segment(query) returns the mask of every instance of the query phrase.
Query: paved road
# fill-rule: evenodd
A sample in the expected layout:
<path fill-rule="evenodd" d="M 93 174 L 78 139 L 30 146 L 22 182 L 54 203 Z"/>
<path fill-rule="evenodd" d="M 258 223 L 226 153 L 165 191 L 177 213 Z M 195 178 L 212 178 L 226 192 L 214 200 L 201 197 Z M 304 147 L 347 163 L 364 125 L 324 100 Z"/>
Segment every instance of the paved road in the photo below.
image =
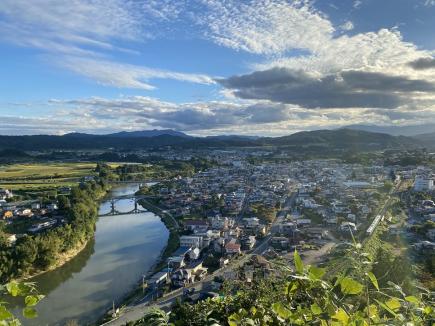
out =
<path fill-rule="evenodd" d="M 171 306 L 175 303 L 177 299 L 182 297 L 184 287 L 171 292 L 154 302 L 149 301 L 150 297 L 146 296 L 141 302 L 133 306 L 127 307 L 121 316 L 116 319 L 106 323 L 103 325 L 118 326 L 124 325 L 129 321 L 139 320 L 146 312 L 152 308 L 159 308 L 165 310 L 169 310 Z M 258 245 L 249 253 L 233 260 L 226 266 L 205 277 L 202 281 L 187 285 L 186 288 L 190 289 L 194 288 L 196 292 L 204 291 L 207 292 L 212 290 L 212 286 L 211 283 L 216 276 L 222 276 L 227 272 L 236 269 L 246 263 L 252 255 L 263 253 L 268 247 L 271 236 L 270 234 L 258 242 Z"/>

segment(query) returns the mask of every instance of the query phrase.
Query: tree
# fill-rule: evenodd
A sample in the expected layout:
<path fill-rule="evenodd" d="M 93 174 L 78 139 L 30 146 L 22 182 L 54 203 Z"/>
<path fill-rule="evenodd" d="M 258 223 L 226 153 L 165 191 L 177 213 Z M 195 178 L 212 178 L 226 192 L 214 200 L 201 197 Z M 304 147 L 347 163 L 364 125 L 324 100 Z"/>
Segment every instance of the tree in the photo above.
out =
<path fill-rule="evenodd" d="M 174 325 L 171 323 L 169 323 L 169 315 L 164 312 L 164 311 L 158 309 L 154 309 L 149 312 L 145 314 L 145 315 L 142 319 L 135 323 L 135 325 L 140 326 L 165 326 Z"/>
<path fill-rule="evenodd" d="M 312 266 L 305 266 L 296 250 L 294 254 L 294 272 L 284 265 L 281 276 L 264 278 L 250 284 L 240 281 L 229 283 L 228 290 L 224 292 L 224 296 L 199 302 L 193 305 L 184 303 L 176 305 L 170 315 L 170 322 L 178 326 L 227 325 L 233 326 L 258 325 L 273 326 L 296 325 L 332 325 L 336 326 L 377 325 L 430 325 L 435 315 L 430 301 L 426 301 L 430 294 L 425 291 L 414 296 L 406 294 L 399 285 L 391 283 L 389 293 L 385 293 L 374 274 L 365 270 L 372 262 L 359 244 L 355 243 L 347 249 L 347 254 L 351 256 L 349 268 L 342 270 L 332 281 L 326 278 L 327 273 L 325 269 Z M 153 311 L 148 318 L 162 315 Z M 148 313 L 142 320 L 147 320 Z M 132 325 L 145 325 L 138 323 Z"/>

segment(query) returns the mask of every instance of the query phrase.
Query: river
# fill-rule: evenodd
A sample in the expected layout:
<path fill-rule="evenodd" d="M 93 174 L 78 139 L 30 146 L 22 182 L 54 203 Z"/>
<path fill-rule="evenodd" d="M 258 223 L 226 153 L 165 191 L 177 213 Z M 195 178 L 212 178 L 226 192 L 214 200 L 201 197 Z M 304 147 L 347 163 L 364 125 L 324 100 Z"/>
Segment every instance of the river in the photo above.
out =
<path fill-rule="evenodd" d="M 39 317 L 33 320 L 22 320 L 24 325 L 65 325 L 67 321 L 75 320 L 80 325 L 92 324 L 111 307 L 113 301 L 117 304 L 129 292 L 157 261 L 160 254 L 166 245 L 169 233 L 164 224 L 160 221 L 159 217 L 149 212 L 144 213 L 114 216 L 101 216 L 96 225 L 95 239 L 89 242 L 82 252 L 64 265 L 55 270 L 37 276 L 29 281 L 35 282 L 40 292 L 46 296 L 37 306 Z M 110 197 L 131 194 L 138 189 L 138 185 L 127 185 L 114 188 L 100 207 L 100 215 L 110 211 Z M 131 211 L 135 206 L 132 199 L 123 199 L 116 202 L 116 210 L 123 212 Z"/>

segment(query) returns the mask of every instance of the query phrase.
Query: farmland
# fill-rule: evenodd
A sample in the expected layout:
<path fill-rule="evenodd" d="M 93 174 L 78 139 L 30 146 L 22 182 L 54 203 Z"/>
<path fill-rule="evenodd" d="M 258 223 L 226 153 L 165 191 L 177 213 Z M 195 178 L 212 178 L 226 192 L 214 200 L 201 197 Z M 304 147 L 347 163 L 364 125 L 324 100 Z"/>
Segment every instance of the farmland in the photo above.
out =
<path fill-rule="evenodd" d="M 2 187 L 14 190 L 41 190 L 73 185 L 77 183 L 82 177 L 87 176 L 95 175 L 94 171 L 96 164 L 79 162 L 80 163 L 55 163 L 25 164 L 0 165 L 0 187 Z M 113 168 L 118 165 L 113 164 Z"/>

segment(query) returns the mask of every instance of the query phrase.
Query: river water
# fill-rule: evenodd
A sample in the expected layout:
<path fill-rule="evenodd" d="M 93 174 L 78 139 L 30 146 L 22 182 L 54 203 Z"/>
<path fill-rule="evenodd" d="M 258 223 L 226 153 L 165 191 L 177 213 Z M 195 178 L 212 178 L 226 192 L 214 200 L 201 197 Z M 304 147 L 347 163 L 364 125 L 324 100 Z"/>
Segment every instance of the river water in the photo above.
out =
<path fill-rule="evenodd" d="M 87 325 L 93 323 L 112 306 L 112 300 L 117 304 L 129 292 L 157 261 L 167 242 L 169 232 L 157 216 L 149 212 L 144 213 L 114 216 L 101 216 L 96 225 L 95 239 L 89 242 L 85 249 L 69 262 L 57 269 L 38 276 L 30 280 L 37 283 L 38 290 L 46 296 L 37 306 L 39 317 L 33 320 L 22 320 L 24 325 L 65 325 L 68 321 L 75 320 L 80 325 Z M 112 190 L 108 198 L 134 193 L 138 189 L 138 185 L 126 185 Z M 135 206 L 132 199 L 123 199 L 116 202 L 116 210 L 123 212 L 131 211 Z M 100 215 L 110 211 L 110 201 L 104 201 L 100 207 Z"/>

